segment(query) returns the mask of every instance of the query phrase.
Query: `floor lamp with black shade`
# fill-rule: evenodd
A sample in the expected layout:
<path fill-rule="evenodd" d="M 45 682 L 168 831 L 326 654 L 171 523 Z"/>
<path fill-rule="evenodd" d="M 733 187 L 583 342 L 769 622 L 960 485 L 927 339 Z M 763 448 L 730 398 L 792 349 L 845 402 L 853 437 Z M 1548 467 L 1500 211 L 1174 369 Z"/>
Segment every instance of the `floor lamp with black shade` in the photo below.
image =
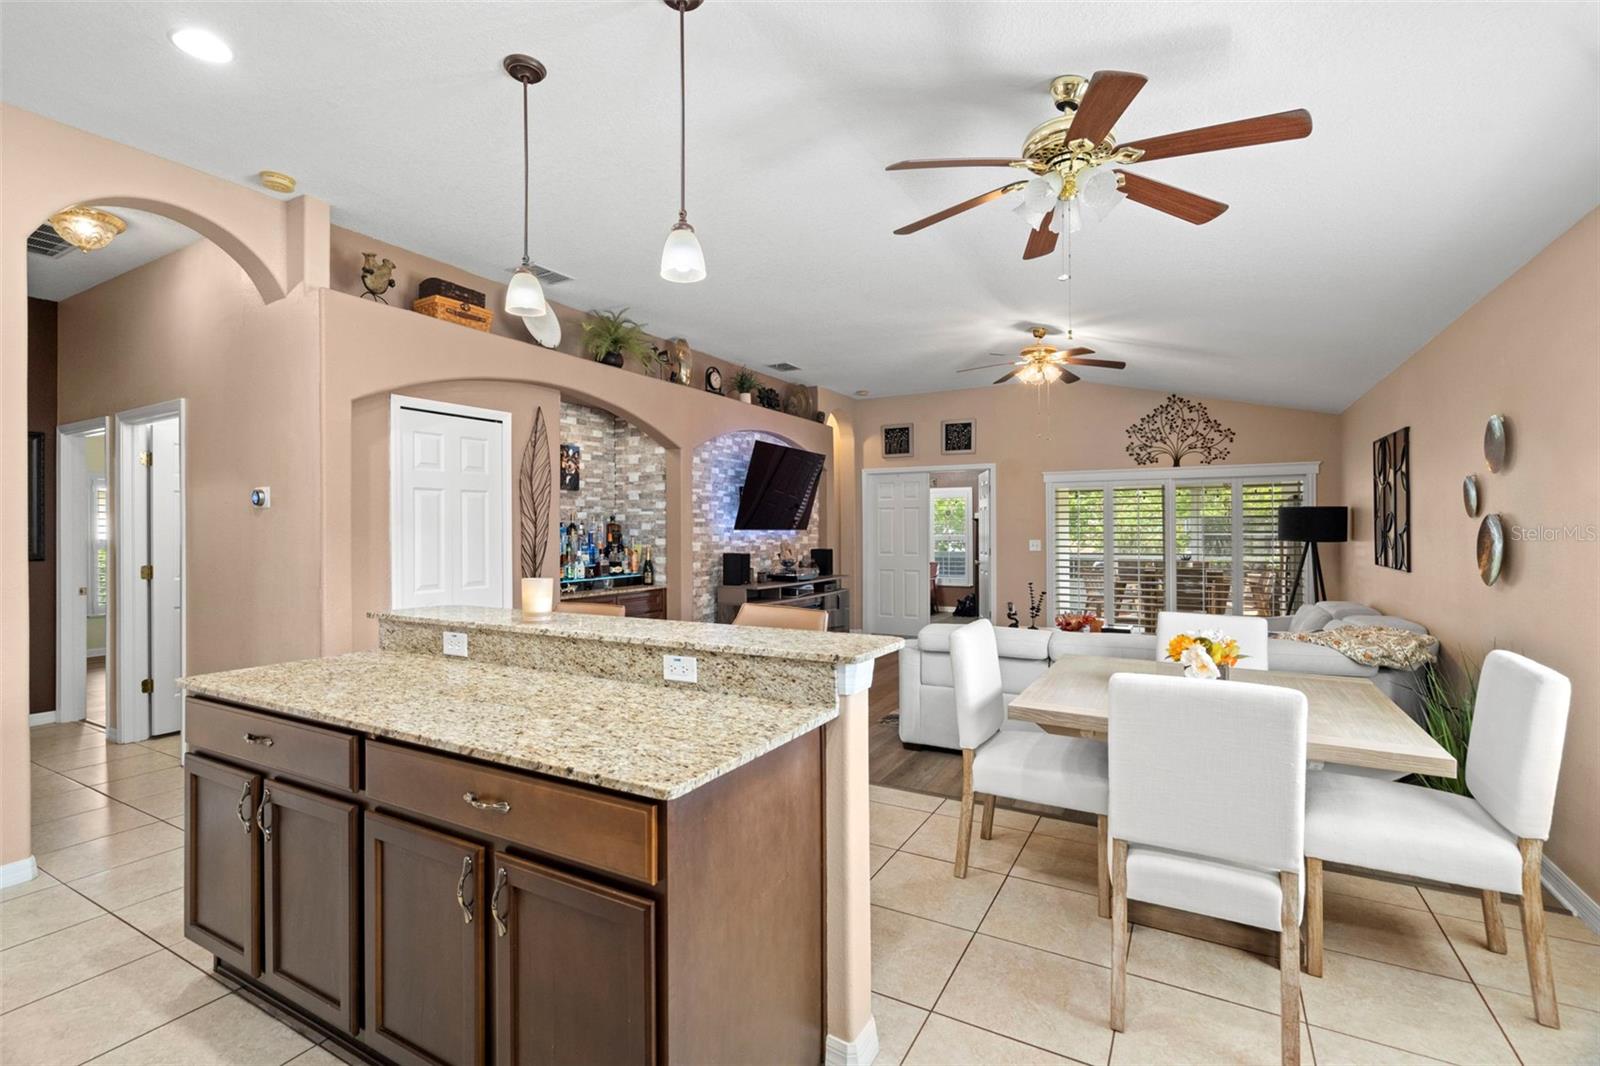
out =
<path fill-rule="evenodd" d="M 1306 555 L 1310 555 L 1313 575 L 1313 588 L 1316 601 L 1326 600 L 1326 591 L 1318 550 L 1319 543 L 1342 543 L 1348 540 L 1348 508 L 1343 506 L 1290 506 L 1279 508 L 1277 534 L 1280 541 L 1301 543 L 1305 545 L 1288 603 L 1294 603 L 1305 568 Z"/>

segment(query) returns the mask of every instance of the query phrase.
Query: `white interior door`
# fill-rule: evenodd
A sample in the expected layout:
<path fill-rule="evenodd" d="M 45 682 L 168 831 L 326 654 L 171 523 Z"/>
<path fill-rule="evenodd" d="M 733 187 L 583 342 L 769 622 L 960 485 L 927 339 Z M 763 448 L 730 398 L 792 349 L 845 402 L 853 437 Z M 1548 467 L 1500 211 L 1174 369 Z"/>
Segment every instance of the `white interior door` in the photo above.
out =
<path fill-rule="evenodd" d="M 391 504 L 392 607 L 460 605 L 509 607 L 510 499 L 509 414 L 395 396 L 391 405 Z"/>
<path fill-rule="evenodd" d="M 975 549 L 979 612 L 982 617 L 993 617 L 993 587 L 991 557 L 992 529 L 992 473 L 986 469 L 977 474 L 977 491 L 974 512 L 977 528 L 976 544 Z"/>
<path fill-rule="evenodd" d="M 55 546 L 57 569 L 56 683 L 55 709 L 58 721 L 74 721 L 86 718 L 85 668 L 87 653 L 87 615 L 92 575 L 90 570 L 91 504 L 85 447 L 90 432 L 105 433 L 104 420 L 59 427 L 57 439 L 57 542 Z"/>
<path fill-rule="evenodd" d="M 888 635 L 913 636 L 930 620 L 930 476 L 924 473 L 880 474 L 868 475 L 867 535 L 865 539 L 864 567 L 870 581 L 864 615 L 865 626 L 870 632 Z"/>
<path fill-rule="evenodd" d="M 183 675 L 183 490 L 179 420 L 174 417 L 150 423 L 147 450 L 151 457 L 150 466 L 140 468 L 146 472 L 149 535 L 146 549 L 152 576 L 146 583 L 149 607 L 149 659 L 151 735 L 179 732 L 183 723 L 182 691 L 176 680 Z"/>

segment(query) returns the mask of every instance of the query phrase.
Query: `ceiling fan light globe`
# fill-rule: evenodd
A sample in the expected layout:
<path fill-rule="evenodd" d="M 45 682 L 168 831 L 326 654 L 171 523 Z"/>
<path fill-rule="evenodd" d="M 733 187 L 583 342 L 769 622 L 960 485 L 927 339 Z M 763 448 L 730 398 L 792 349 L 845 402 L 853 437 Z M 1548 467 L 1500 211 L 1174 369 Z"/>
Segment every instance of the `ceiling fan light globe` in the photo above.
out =
<path fill-rule="evenodd" d="M 529 265 L 525 263 L 514 272 L 507 287 L 505 302 L 505 310 L 507 314 L 521 318 L 547 315 L 549 309 L 539 281 Z"/>
<path fill-rule="evenodd" d="M 663 248 L 659 275 L 666 281 L 677 283 L 692 283 L 704 280 L 707 274 L 703 251 L 693 227 L 681 220 L 670 231 Z"/>

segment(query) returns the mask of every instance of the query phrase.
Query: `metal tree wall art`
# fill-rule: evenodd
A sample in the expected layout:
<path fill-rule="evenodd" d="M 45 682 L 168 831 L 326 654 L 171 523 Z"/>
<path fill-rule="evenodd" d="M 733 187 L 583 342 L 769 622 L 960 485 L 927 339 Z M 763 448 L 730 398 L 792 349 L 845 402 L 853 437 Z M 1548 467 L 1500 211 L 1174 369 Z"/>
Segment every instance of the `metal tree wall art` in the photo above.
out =
<path fill-rule="evenodd" d="M 542 409 L 536 407 L 533 430 L 522 454 L 520 472 L 520 538 L 521 577 L 541 577 L 547 548 L 547 537 L 551 507 L 552 482 L 548 436 Z"/>
<path fill-rule="evenodd" d="M 1127 452 L 1139 465 L 1152 465 L 1167 457 L 1176 468 L 1186 456 L 1197 455 L 1203 465 L 1225 460 L 1229 454 L 1229 445 L 1235 438 L 1235 432 L 1211 416 L 1205 404 L 1173 394 L 1164 402 L 1127 429 Z"/>

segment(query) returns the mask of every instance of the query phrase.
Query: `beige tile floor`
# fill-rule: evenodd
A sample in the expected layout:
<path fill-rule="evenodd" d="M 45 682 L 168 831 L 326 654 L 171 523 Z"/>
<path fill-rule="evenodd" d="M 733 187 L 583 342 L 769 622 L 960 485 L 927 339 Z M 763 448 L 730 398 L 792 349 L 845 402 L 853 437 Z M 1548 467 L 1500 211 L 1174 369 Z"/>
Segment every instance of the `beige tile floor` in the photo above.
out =
<path fill-rule="evenodd" d="M 31 729 L 34 850 L 41 872 L 35 880 L 0 891 L 0 1062 L 10 1066 L 47 1066 L 58 1063 L 211 1064 L 323 1066 L 338 1062 L 317 1043 L 241 997 L 232 986 L 210 975 L 211 958 L 182 938 L 182 790 L 178 737 L 166 737 L 139 744 L 107 745 L 100 729 L 77 722 Z"/>
<path fill-rule="evenodd" d="M 882 1064 L 1086 1063 L 1095 1066 L 1156 1063 L 1278 1063 L 1278 972 L 1274 961 L 1159 930 L 1136 926 L 1130 942 L 1127 1031 L 1114 1035 L 1107 1026 L 1111 927 L 1096 914 L 1093 827 L 1012 811 L 998 810 L 993 841 L 974 840 L 967 879 L 956 880 L 952 870 L 957 804 L 875 785 L 872 790 L 873 990 Z M 1302 980 L 1302 1062 L 1319 1066 L 1364 1063 L 1600 1063 L 1600 938 L 1568 914 L 1549 915 L 1563 1029 L 1547 1030 L 1534 1023 L 1513 906 L 1508 911 L 1510 953 L 1500 957 L 1485 950 L 1478 897 L 1330 871 L 1327 877 L 1325 977 Z"/>
<path fill-rule="evenodd" d="M 975 841 L 968 878 L 953 879 L 954 805 L 936 798 L 874 786 L 872 840 L 874 1005 L 884 1066 L 895 1064 L 1277 1062 L 1277 969 L 1263 958 L 1155 930 L 1137 927 L 1131 943 L 1127 1032 L 1113 1035 L 1106 1025 L 1110 931 L 1095 912 L 1093 833 L 1087 826 L 1001 809 L 993 841 Z M 181 937 L 182 801 L 177 738 L 108 746 L 97 729 L 58 724 L 32 730 L 35 839 L 41 877 L 0 893 L 0 1063 L 22 1066 L 91 1062 L 324 1066 L 337 1061 L 312 1038 L 259 1009 L 210 973 L 210 958 Z M 1550 916 L 1564 1029 L 1552 1032 L 1533 1023 L 1512 907 L 1507 914 L 1512 952 L 1503 958 L 1486 952 L 1474 896 L 1329 873 L 1326 977 L 1303 981 L 1304 1061 L 1317 1064 L 1415 1062 L 1600 1063 L 1600 938 L 1567 914 Z"/>

